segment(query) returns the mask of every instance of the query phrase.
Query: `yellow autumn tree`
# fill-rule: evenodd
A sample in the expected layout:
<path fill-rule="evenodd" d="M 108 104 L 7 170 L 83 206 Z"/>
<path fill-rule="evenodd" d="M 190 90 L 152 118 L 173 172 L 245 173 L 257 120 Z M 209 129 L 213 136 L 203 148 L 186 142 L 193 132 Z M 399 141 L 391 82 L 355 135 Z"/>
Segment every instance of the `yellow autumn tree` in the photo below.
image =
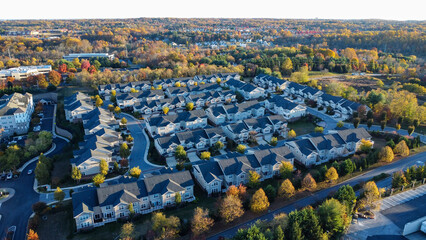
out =
<path fill-rule="evenodd" d="M 334 167 L 330 167 L 327 171 L 325 175 L 326 179 L 331 182 L 337 180 L 339 176 L 338 175 L 337 171 Z"/>
<path fill-rule="evenodd" d="M 270 204 L 266 195 L 263 189 L 262 188 L 258 189 L 252 197 L 252 198 L 250 202 L 250 210 L 256 213 L 262 212 L 268 209 L 268 208 Z"/>

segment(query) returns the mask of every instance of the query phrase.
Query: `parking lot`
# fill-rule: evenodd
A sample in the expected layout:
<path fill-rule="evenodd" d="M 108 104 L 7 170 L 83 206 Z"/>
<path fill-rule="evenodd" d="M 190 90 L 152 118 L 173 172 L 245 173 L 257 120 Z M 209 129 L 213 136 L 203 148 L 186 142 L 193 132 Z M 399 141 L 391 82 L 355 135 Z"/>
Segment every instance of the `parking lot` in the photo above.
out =
<path fill-rule="evenodd" d="M 397 194 L 386 198 L 382 200 L 381 209 L 381 211 L 385 211 L 385 210 L 404 203 L 420 197 L 426 194 L 426 185 L 423 185 L 419 187 L 418 188 Z"/>
<path fill-rule="evenodd" d="M 375 213 L 375 219 L 366 219 L 360 218 L 354 223 L 352 223 L 347 234 L 344 239 L 398 239 L 402 239 L 402 232 L 406 223 L 413 221 L 426 215 L 426 185 L 423 185 L 418 188 L 397 194 L 387 198 L 383 199 L 380 211 Z"/>

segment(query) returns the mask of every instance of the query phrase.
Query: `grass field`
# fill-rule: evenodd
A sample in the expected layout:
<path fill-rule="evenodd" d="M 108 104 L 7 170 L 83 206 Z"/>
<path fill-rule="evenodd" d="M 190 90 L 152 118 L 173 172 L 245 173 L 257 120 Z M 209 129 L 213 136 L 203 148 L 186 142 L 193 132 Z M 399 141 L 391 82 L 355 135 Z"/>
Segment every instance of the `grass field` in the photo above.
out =
<path fill-rule="evenodd" d="M 314 130 L 316 126 L 312 122 L 304 121 L 300 120 L 302 121 L 292 122 L 294 123 L 288 123 L 288 129 L 293 129 L 296 133 L 297 136 L 308 134 L 314 132 Z"/>

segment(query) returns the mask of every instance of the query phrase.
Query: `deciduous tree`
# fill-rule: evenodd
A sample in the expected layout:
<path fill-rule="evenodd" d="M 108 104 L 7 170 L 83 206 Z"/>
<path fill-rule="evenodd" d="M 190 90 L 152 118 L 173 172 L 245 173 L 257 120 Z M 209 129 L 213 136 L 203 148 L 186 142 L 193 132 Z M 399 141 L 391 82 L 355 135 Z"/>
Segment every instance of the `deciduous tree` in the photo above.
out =
<path fill-rule="evenodd" d="M 375 182 L 373 181 L 369 181 L 364 185 L 363 190 L 361 197 L 361 199 L 359 202 L 359 208 L 370 208 L 375 209 L 379 207 L 379 203 L 375 203 L 381 198 L 381 196 L 380 192 Z"/>
<path fill-rule="evenodd" d="M 55 86 L 55 87 L 59 85 L 61 81 L 61 74 L 56 71 L 53 70 L 49 72 L 48 77 L 50 83 Z"/>
<path fill-rule="evenodd" d="M 194 107 L 194 103 L 193 102 L 189 102 L 188 104 L 187 102 L 186 108 L 188 111 L 192 111 Z"/>
<path fill-rule="evenodd" d="M 219 211 L 221 216 L 223 220 L 227 223 L 231 222 L 238 218 L 242 216 L 244 212 L 241 200 L 237 197 L 230 195 L 224 198 L 220 205 Z"/>
<path fill-rule="evenodd" d="M 270 204 L 266 195 L 263 189 L 261 187 L 260 189 L 256 191 L 252 197 L 250 204 L 250 210 L 256 213 L 266 211 Z"/>
<path fill-rule="evenodd" d="M 106 176 L 108 174 L 109 168 L 108 164 L 105 159 L 101 159 L 99 164 L 100 172 L 102 175 Z"/>
<path fill-rule="evenodd" d="M 54 193 L 54 199 L 60 203 L 64 200 L 66 193 L 62 191 L 63 190 L 59 187 L 58 186 Z"/>
<path fill-rule="evenodd" d="M 39 240 L 39 235 L 38 237 L 37 231 L 36 233 L 33 229 L 29 229 L 29 231 L 27 235 L 27 240 Z"/>
<path fill-rule="evenodd" d="M 389 146 L 384 146 L 380 151 L 378 157 L 379 155 L 379 161 L 388 162 L 392 162 L 394 158 L 394 154 L 392 150 Z"/>
<path fill-rule="evenodd" d="M 140 170 L 139 166 L 135 167 L 134 167 L 130 169 L 130 174 L 132 177 L 139 178 L 139 177 L 141 174 L 141 168 Z"/>
<path fill-rule="evenodd" d="M 160 239 L 172 239 L 176 237 L 179 232 L 180 226 L 180 219 L 174 216 L 167 217 L 163 214 L 165 213 L 157 212 L 155 213 L 154 213 L 151 220 L 152 224 L 152 228 L 155 232 L 159 240 Z"/>
<path fill-rule="evenodd" d="M 331 198 L 322 203 L 318 208 L 318 214 L 321 225 L 324 231 L 327 231 L 336 234 L 336 233 L 341 234 L 349 223 L 349 219 L 346 211 L 346 207 L 337 200 L 333 198 Z"/>
<path fill-rule="evenodd" d="M 292 177 L 293 169 L 294 168 L 290 161 L 282 161 L 281 165 L 279 170 L 280 170 L 281 177 L 284 179 L 290 178 Z"/>
<path fill-rule="evenodd" d="M 248 186 L 252 188 L 256 188 L 259 185 L 261 176 L 260 175 L 260 174 L 255 171 L 249 171 L 249 179 Z"/>
<path fill-rule="evenodd" d="M 290 140 L 291 139 L 296 137 L 296 132 L 292 129 L 288 132 L 287 136 Z"/>
<path fill-rule="evenodd" d="M 310 173 L 309 173 L 303 178 L 302 183 L 302 188 L 307 189 L 305 190 L 311 191 L 315 190 L 315 189 L 317 186 L 315 179 L 312 177 Z"/>
<path fill-rule="evenodd" d="M 164 114 L 167 115 L 169 111 L 169 108 L 167 107 L 163 107 L 163 109 L 162 109 Z"/>
<path fill-rule="evenodd" d="M 127 143 L 124 142 L 120 147 L 119 154 L 120 152 L 120 157 L 121 157 L 125 159 L 127 159 L 130 155 L 130 150 L 127 144 Z"/>
<path fill-rule="evenodd" d="M 238 152 L 242 154 L 244 154 L 245 150 L 246 150 L 246 146 L 245 146 L 241 144 L 239 144 L 236 149 L 237 151 Z"/>
<path fill-rule="evenodd" d="M 71 175 L 72 179 L 78 182 L 80 181 L 82 176 L 81 172 L 78 167 L 74 166 L 72 169 L 72 171 Z"/>
<path fill-rule="evenodd" d="M 200 154 L 200 159 L 207 160 L 209 160 L 211 156 L 211 153 L 207 151 L 205 151 Z"/>
<path fill-rule="evenodd" d="M 295 189 L 292 183 L 289 179 L 285 179 L 281 184 L 278 190 L 278 195 L 281 197 L 288 198 L 292 197 L 295 193 Z"/>
<path fill-rule="evenodd" d="M 401 156 L 405 157 L 409 155 L 410 151 L 405 141 L 403 140 L 401 140 L 395 147 L 393 150 L 394 153 L 397 154 L 401 155 Z"/>
<path fill-rule="evenodd" d="M 214 219 L 210 218 L 208 213 L 208 209 L 205 209 L 198 207 L 194 209 L 194 212 L 193 217 L 191 223 L 191 229 L 193 233 L 197 236 L 202 234 L 209 230 L 214 224 Z"/>
<path fill-rule="evenodd" d="M 123 224 L 121 228 L 121 232 L 120 236 L 124 239 L 128 240 L 133 239 L 134 231 L 134 224 L 130 222 Z"/>
<path fill-rule="evenodd" d="M 102 174 L 98 174 L 96 175 L 92 178 L 92 179 L 95 186 L 99 187 L 101 183 L 102 184 L 104 182 L 105 178 L 106 177 Z"/>
<path fill-rule="evenodd" d="M 335 168 L 334 167 L 330 167 L 327 171 L 325 175 L 326 179 L 331 182 L 337 180 L 338 178 L 339 177 L 337 172 Z"/>

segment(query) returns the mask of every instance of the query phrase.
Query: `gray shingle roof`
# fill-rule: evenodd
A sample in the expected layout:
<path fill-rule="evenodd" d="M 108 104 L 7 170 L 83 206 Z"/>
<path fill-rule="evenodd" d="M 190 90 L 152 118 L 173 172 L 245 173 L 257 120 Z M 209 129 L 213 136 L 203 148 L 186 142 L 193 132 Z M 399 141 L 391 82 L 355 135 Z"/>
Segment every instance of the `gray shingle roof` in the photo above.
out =
<path fill-rule="evenodd" d="M 97 194 L 99 206 L 104 206 L 111 205 L 115 206 L 120 203 L 124 203 L 127 204 L 139 201 L 139 199 L 143 197 L 148 196 L 144 185 L 143 181 L 135 181 L 137 182 L 123 183 L 119 184 L 111 185 L 104 187 L 97 188 Z"/>
<path fill-rule="evenodd" d="M 167 174 L 163 174 L 145 178 L 144 180 L 146 187 L 147 192 L 149 195 L 156 194 L 164 194 L 169 191 L 176 192 L 182 191 L 187 187 L 195 185 L 189 172 L 190 171 L 183 171 L 179 172 Z"/>
<path fill-rule="evenodd" d="M 337 134 L 346 142 L 357 142 L 361 140 L 362 139 L 370 139 L 371 137 L 371 136 L 367 131 L 365 128 L 357 128 L 355 129 L 350 129 L 338 131 Z"/>
<path fill-rule="evenodd" d="M 96 188 L 91 187 L 81 191 L 76 192 L 72 194 L 73 212 L 73 216 L 75 217 L 77 216 L 83 212 L 93 212 L 93 208 L 98 205 L 97 193 Z"/>
<path fill-rule="evenodd" d="M 204 179 L 207 183 L 209 183 L 216 179 L 220 179 L 223 175 L 222 171 L 219 166 L 218 162 L 209 162 L 211 161 L 207 162 L 197 165 Z"/>

